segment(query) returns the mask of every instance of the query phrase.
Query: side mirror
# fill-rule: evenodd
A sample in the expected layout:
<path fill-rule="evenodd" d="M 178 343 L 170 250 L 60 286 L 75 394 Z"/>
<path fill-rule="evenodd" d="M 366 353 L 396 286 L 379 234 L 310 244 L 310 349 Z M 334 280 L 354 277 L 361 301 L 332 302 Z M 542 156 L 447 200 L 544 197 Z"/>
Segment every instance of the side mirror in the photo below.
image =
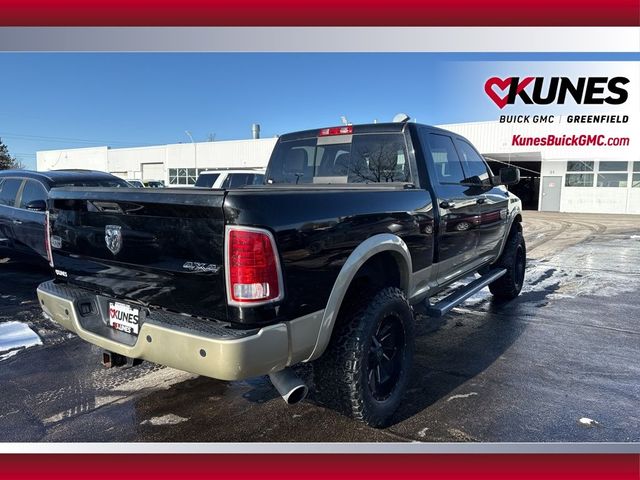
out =
<path fill-rule="evenodd" d="M 513 185 L 517 184 L 520 180 L 520 172 L 519 168 L 515 167 L 506 167 L 500 169 L 498 181 L 494 183 L 496 183 L 499 185 Z"/>
<path fill-rule="evenodd" d="M 26 204 L 25 207 L 27 210 L 34 211 L 43 212 L 47 210 L 47 205 L 45 200 L 41 200 L 37 199 L 39 200 L 33 200 Z"/>

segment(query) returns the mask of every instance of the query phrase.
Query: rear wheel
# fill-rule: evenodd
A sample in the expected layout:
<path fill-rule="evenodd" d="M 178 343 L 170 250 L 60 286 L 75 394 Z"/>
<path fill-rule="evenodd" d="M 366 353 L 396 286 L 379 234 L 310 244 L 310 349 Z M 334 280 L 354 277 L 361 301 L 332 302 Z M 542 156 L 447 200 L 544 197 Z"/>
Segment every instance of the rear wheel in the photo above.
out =
<path fill-rule="evenodd" d="M 320 359 L 314 365 L 316 396 L 321 403 L 374 427 L 386 426 L 402 401 L 409 379 L 414 347 L 413 312 L 402 291 L 396 288 L 389 287 L 381 290 L 357 307 L 342 314 L 329 346 Z"/>
<path fill-rule="evenodd" d="M 515 230 L 508 239 L 504 251 L 495 266 L 506 269 L 506 274 L 488 286 L 493 296 L 500 299 L 509 300 L 518 296 L 523 286 L 526 266 L 526 247 L 524 238 L 521 232 Z"/>

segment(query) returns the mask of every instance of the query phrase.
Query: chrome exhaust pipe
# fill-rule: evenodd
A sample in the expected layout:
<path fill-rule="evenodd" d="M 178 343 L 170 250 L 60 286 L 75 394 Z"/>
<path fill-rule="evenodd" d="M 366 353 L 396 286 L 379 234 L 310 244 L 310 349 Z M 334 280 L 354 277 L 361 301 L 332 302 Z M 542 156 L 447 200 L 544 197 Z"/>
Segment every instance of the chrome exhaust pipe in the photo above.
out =
<path fill-rule="evenodd" d="M 286 368 L 282 370 L 268 375 L 273 385 L 288 405 L 292 405 L 302 401 L 306 396 L 308 392 L 308 388 L 302 380 L 295 374 L 291 368 Z"/>

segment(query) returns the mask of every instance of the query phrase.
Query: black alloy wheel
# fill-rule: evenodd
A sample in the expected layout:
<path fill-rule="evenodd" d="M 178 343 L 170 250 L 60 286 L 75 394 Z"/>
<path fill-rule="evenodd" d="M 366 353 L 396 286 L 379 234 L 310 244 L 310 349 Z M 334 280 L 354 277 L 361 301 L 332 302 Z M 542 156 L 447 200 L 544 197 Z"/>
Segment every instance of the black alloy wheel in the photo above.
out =
<path fill-rule="evenodd" d="M 315 396 L 322 404 L 376 428 L 388 426 L 402 401 L 409 382 L 413 360 L 414 342 L 414 324 L 413 311 L 402 290 L 395 287 L 387 287 L 371 294 L 363 294 L 353 306 L 341 312 L 328 348 L 314 364 Z"/>
<path fill-rule="evenodd" d="M 405 347 L 405 332 L 400 318 L 394 311 L 381 320 L 374 335 L 372 336 L 368 359 L 367 373 L 368 383 L 373 398 L 379 401 L 384 401 L 390 396 L 399 379 L 402 369 L 403 351 Z"/>
<path fill-rule="evenodd" d="M 495 266 L 506 270 L 505 274 L 490 284 L 489 288 L 494 297 L 501 300 L 510 300 L 517 297 L 522 289 L 524 282 L 526 267 L 526 245 L 522 233 L 516 230 L 512 232 L 501 256 L 495 264 Z"/>

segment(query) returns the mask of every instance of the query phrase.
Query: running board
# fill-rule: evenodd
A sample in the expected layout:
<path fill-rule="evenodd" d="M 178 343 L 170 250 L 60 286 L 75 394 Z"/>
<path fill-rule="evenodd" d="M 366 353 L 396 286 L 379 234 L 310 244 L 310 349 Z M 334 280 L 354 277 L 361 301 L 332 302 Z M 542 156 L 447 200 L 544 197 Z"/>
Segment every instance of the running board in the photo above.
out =
<path fill-rule="evenodd" d="M 444 315 L 489 284 L 506 274 L 506 269 L 502 268 L 494 269 L 466 285 L 461 286 L 455 290 L 449 295 L 437 303 L 432 305 L 427 302 L 426 315 L 433 317 L 440 317 Z"/>

